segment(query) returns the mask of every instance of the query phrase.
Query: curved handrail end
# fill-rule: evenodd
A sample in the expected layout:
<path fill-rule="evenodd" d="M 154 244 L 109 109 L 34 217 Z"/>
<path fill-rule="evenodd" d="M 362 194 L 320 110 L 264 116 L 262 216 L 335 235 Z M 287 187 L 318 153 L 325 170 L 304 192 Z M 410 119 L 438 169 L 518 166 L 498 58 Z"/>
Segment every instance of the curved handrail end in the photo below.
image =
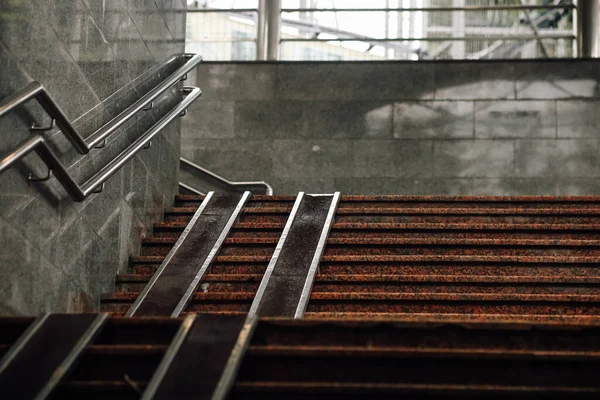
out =
<path fill-rule="evenodd" d="M 247 181 L 237 182 L 231 181 L 195 163 L 190 160 L 180 156 L 180 162 L 190 167 L 211 179 L 231 188 L 244 187 L 242 188 L 250 189 L 254 187 L 260 187 L 264 189 L 265 194 L 270 196 L 273 195 L 273 187 L 266 182 L 262 181 Z"/>

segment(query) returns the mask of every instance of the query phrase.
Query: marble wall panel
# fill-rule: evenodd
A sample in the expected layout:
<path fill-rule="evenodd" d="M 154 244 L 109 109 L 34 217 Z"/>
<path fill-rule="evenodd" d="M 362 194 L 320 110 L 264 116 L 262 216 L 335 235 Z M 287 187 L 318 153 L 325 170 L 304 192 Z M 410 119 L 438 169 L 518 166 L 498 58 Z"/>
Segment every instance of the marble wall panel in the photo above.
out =
<path fill-rule="evenodd" d="M 576 98 L 598 98 L 598 61 L 579 60 L 576 65 L 564 60 L 541 62 L 523 62 L 515 65 L 516 93 L 516 99 L 553 99 Z"/>
<path fill-rule="evenodd" d="M 514 142 L 511 140 L 456 140 L 454 141 L 435 141 L 433 151 L 434 175 L 442 177 L 505 177 L 514 175 L 513 159 L 514 155 Z"/>
<path fill-rule="evenodd" d="M 557 122 L 556 101 L 551 100 L 537 101 L 476 101 L 475 106 L 475 138 L 555 138 L 557 134 Z"/>
<path fill-rule="evenodd" d="M 125 271 L 129 256 L 137 253 L 142 238 L 150 231 L 152 223 L 160 219 L 165 208 L 170 206 L 177 189 L 178 164 L 181 122 L 176 120 L 158 136 L 150 149 L 139 154 L 108 180 L 103 191 L 80 203 L 73 202 L 54 178 L 44 183 L 29 184 L 27 177 L 31 171 L 40 177 L 47 171 L 35 155 L 30 155 L 16 166 L 0 176 L 0 299 L 0 314 L 38 314 L 44 312 L 97 311 L 101 294 L 112 289 L 115 273 Z M 185 4 L 182 0 L 102 0 L 18 0 L 0 2 L 0 98 L 4 98 L 34 80 L 42 83 L 83 136 L 89 135 L 135 101 L 172 71 L 152 69 L 173 54 L 184 52 Z M 94 150 L 87 156 L 79 155 L 60 131 L 53 129 L 43 134 L 68 170 L 80 182 L 85 181 L 156 121 L 182 97 L 178 87 L 155 102 L 153 110 L 138 115 L 119 130 L 102 150 Z M 31 102 L 0 119 L 0 158 L 10 152 L 22 141 L 30 137 L 29 126 L 48 124 L 49 119 L 38 105 Z"/>
<path fill-rule="evenodd" d="M 598 176 L 598 161 L 599 143 L 598 139 L 560 139 L 546 140 L 515 140 L 515 170 L 516 176 L 523 177 L 588 177 L 592 178 Z"/>
<path fill-rule="evenodd" d="M 394 110 L 394 137 L 399 139 L 450 138 L 473 138 L 474 112 L 474 101 L 426 101 L 409 103 L 411 102 L 396 103 Z"/>
<path fill-rule="evenodd" d="M 279 99 L 308 100 L 365 101 L 412 99 L 433 99 L 434 79 L 434 64 L 428 63 L 420 64 L 407 62 L 401 63 L 369 62 L 345 63 L 287 63 L 277 65 L 275 88 L 275 96 Z"/>
<path fill-rule="evenodd" d="M 356 140 L 352 142 L 353 168 L 347 176 L 380 178 L 385 177 L 431 177 L 433 173 L 434 142 L 430 140 Z"/>
<path fill-rule="evenodd" d="M 561 138 L 596 138 L 600 136 L 600 102 L 593 100 L 559 100 L 557 103 L 557 135 Z"/>
<path fill-rule="evenodd" d="M 600 62 L 587 60 L 535 61 L 444 61 L 413 63 L 400 62 L 234 63 L 205 63 L 194 78 L 204 90 L 205 95 L 194 107 L 194 112 L 185 123 L 182 145 L 183 152 L 194 161 L 231 179 L 265 180 L 273 184 L 276 193 L 294 194 L 301 190 L 320 192 L 324 190 L 368 194 L 484 194 L 503 195 L 534 194 L 600 194 L 597 145 L 600 110 L 600 99 L 597 92 Z"/>
<path fill-rule="evenodd" d="M 435 64 L 435 100 L 471 100 L 494 99 L 515 99 L 515 93 L 514 64 L 507 62 L 502 63 L 494 62 L 441 62 Z"/>

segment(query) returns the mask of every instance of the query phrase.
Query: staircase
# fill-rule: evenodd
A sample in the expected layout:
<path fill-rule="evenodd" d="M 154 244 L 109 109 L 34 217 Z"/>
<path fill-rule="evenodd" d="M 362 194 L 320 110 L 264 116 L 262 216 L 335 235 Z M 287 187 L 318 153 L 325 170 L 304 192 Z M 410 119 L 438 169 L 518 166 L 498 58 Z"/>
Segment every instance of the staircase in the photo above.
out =
<path fill-rule="evenodd" d="M 87 316 L 55 316 L 54 325 L 32 318 L 0 318 L 0 374 L 0 391 L 12 382 L 2 378 L 52 363 L 32 356 L 35 343 L 60 343 L 55 350 L 56 366 L 38 380 L 50 398 L 130 399 L 205 398 L 353 398 L 376 397 L 441 398 L 598 398 L 600 365 L 600 273 L 596 272 L 600 251 L 600 197 L 316 196 L 254 196 L 228 199 L 239 207 L 210 208 L 224 198 L 189 195 L 177 196 L 174 207 L 165 213 L 165 221 L 155 225 L 153 236 L 144 240 L 140 256 L 132 257 L 130 273 L 117 276 L 116 291 L 102 297 L 102 313 L 92 323 Z M 123 318 L 142 299 L 166 281 L 169 294 L 183 284 L 177 270 L 194 256 L 193 269 L 201 271 L 181 312 L 171 315 L 150 306 L 129 318 Z M 79 327 L 87 333 L 71 345 L 60 335 Z M 232 222 L 217 232 L 201 230 L 219 220 Z"/>
<path fill-rule="evenodd" d="M 519 319 L 534 321 L 600 316 L 600 274 L 596 269 L 600 248 L 600 198 L 499 197 L 379 196 L 343 196 L 339 205 L 313 287 L 306 315 L 310 318 L 365 318 L 430 317 L 459 319 L 465 321 L 488 319 Z M 292 208 L 294 197 L 253 196 L 227 238 L 209 273 L 203 281 L 186 311 L 191 312 L 241 315 L 247 313 Z M 144 240 L 141 256 L 132 258 L 132 274 L 117 276 L 117 292 L 104 296 L 102 303 L 103 311 L 119 314 L 126 311 L 169 251 L 202 201 L 203 196 L 177 196 L 175 207 L 165 214 L 165 222 L 155 225 L 154 236 Z"/>

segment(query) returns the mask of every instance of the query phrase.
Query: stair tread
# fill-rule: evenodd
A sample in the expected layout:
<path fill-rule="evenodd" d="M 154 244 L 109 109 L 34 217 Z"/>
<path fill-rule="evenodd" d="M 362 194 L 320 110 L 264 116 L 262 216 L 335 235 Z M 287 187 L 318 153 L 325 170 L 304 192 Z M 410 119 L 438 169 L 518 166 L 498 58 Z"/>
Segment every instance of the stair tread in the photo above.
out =
<path fill-rule="evenodd" d="M 574 224 L 532 223 L 446 223 L 442 222 L 430 223 L 377 222 L 340 222 L 332 224 L 332 230 L 411 230 L 482 230 L 539 230 L 558 231 L 569 230 L 596 231 L 600 230 L 600 224 Z M 283 229 L 286 222 L 239 222 L 233 225 L 233 230 L 240 229 Z M 187 226 L 187 222 L 182 222 L 160 222 L 153 225 L 155 229 L 183 229 Z"/>
<path fill-rule="evenodd" d="M 575 203 L 600 202 L 600 196 L 589 195 L 577 196 L 530 195 L 528 196 L 489 196 L 467 195 L 344 195 L 340 197 L 342 201 L 356 202 L 369 201 L 396 201 L 400 202 L 407 201 L 413 201 L 434 202 L 439 201 L 454 202 L 458 201 L 463 202 L 554 202 Z M 264 195 L 252 195 L 252 200 L 263 201 L 294 201 L 296 196 L 276 195 L 272 196 Z M 176 201 L 201 201 L 206 197 L 203 195 L 180 195 L 175 196 Z"/>
<path fill-rule="evenodd" d="M 361 245 L 365 244 L 380 245 L 474 245 L 481 246 L 485 245 L 496 246 L 600 246 L 600 239 L 530 239 L 498 238 L 399 238 L 388 237 L 386 238 L 371 237 L 329 237 L 326 244 L 335 245 Z M 280 237 L 230 237 L 225 240 L 224 244 L 278 244 Z M 156 237 L 144 239 L 143 244 L 174 245 L 178 238 L 169 237 Z"/>
<path fill-rule="evenodd" d="M 429 300 L 434 301 L 438 300 L 444 301 L 537 301 L 550 302 L 554 301 L 567 302 L 600 302 L 600 295 L 564 294 L 532 294 L 510 293 L 399 293 L 389 292 L 385 293 L 367 292 L 313 292 L 310 297 L 311 302 L 324 300 L 337 301 L 410 301 Z M 254 300 L 255 292 L 196 292 L 193 296 L 193 300 Z M 101 301 L 135 301 L 141 292 L 114 292 L 101 295 Z"/>
<path fill-rule="evenodd" d="M 252 282 L 261 281 L 263 276 L 262 274 L 208 274 L 203 277 L 202 282 Z M 147 282 L 153 276 L 150 274 L 117 274 L 117 282 Z"/>
<path fill-rule="evenodd" d="M 595 276 L 589 277 L 585 276 L 569 277 L 545 276 L 511 276 L 499 275 L 495 276 L 477 275 L 403 275 L 381 274 L 319 274 L 316 278 L 316 282 L 391 282 L 414 283 L 424 282 L 467 283 L 600 283 L 600 276 Z"/>
<path fill-rule="evenodd" d="M 515 283 L 529 283 L 534 284 L 538 283 L 553 284 L 600 284 L 600 276 L 567 276 L 569 277 L 550 275 L 546 276 L 540 275 L 521 276 L 515 275 L 440 275 L 433 274 L 429 275 L 372 274 L 318 274 L 315 279 L 316 283 L 338 282 L 345 283 L 439 283 L 500 283 L 504 284 Z M 261 282 L 263 274 L 207 274 L 201 282 Z M 117 283 L 134 282 L 148 282 L 152 276 L 151 274 L 117 274 Z"/>
<path fill-rule="evenodd" d="M 411 300 L 415 301 L 422 300 L 461 301 L 540 301 L 595 302 L 600 301 L 600 295 L 562 294 L 532 294 L 510 293 L 407 293 L 345 292 L 312 292 L 310 301 L 329 300 L 339 301 L 354 300 L 366 301 Z"/>
<path fill-rule="evenodd" d="M 251 292 L 196 292 L 192 297 L 193 300 L 253 300 L 255 293 Z M 101 301 L 135 301 L 140 294 L 140 292 L 114 292 L 101 295 Z"/>
<path fill-rule="evenodd" d="M 378 207 L 362 208 L 355 207 L 349 208 L 343 208 L 341 207 L 337 209 L 337 215 L 351 214 L 356 215 L 364 214 L 367 215 L 402 214 L 411 215 L 409 214 L 440 215 L 596 215 L 600 214 L 600 208 L 569 207 L 551 208 L 428 208 L 424 207 L 416 208 L 394 208 L 386 207 L 376 208 Z"/>
<path fill-rule="evenodd" d="M 216 256 L 215 259 L 215 263 L 221 263 L 232 262 L 236 263 L 255 262 L 268 262 L 271 257 L 269 256 Z M 161 263 L 165 258 L 165 256 L 132 256 L 129 260 L 133 263 Z"/>
<path fill-rule="evenodd" d="M 293 390 L 310 396 L 312 390 L 326 390 L 333 395 L 343 393 L 356 394 L 358 390 L 369 390 L 370 395 L 382 391 L 407 391 L 416 392 L 421 391 L 431 394 L 436 392 L 449 393 L 474 392 L 484 394 L 512 393 L 533 394 L 548 392 L 554 394 L 560 393 L 569 394 L 578 394 L 599 393 L 600 389 L 596 387 L 575 386 L 527 386 L 521 385 L 517 386 L 480 384 L 449 384 L 429 383 L 425 384 L 413 383 L 354 382 L 336 382 L 318 381 L 310 382 L 304 381 L 300 382 L 274 381 L 237 381 L 234 387 L 235 391 L 267 392 L 278 390 Z"/>
<path fill-rule="evenodd" d="M 367 320 L 374 321 L 378 321 L 426 323 L 456 323 L 461 324 L 465 323 L 508 324 L 515 326 L 526 324 L 547 324 L 559 326 L 567 325 L 575 327 L 596 326 L 600 325 L 600 315 L 560 315 L 538 314 L 491 314 L 437 313 L 433 312 L 427 313 L 404 313 L 382 312 L 366 312 L 332 311 L 321 312 L 307 311 L 304 316 L 305 320 L 322 322 L 326 320 L 329 322 L 334 321 L 358 322 Z"/>
<path fill-rule="evenodd" d="M 387 255 L 324 255 L 321 262 L 508 262 L 531 263 L 598 263 L 598 257 L 574 256 L 537 256 L 503 255 L 490 256 L 482 255 Z"/>
<path fill-rule="evenodd" d="M 278 357 L 287 356 L 323 357 L 340 356 L 344 357 L 363 356 L 371 357 L 400 356 L 470 357 L 511 358 L 562 359 L 574 359 L 584 360 L 599 359 L 600 351 L 547 350 L 529 349 L 519 349 L 467 348 L 413 347 L 400 345 L 396 346 L 362 346 L 342 345 L 338 346 L 324 345 L 271 345 L 250 345 L 247 352 L 252 355 L 274 356 Z"/>
<path fill-rule="evenodd" d="M 600 202 L 600 196 L 560 196 L 544 195 L 522 196 L 489 196 L 467 195 L 345 195 L 341 197 L 341 201 L 423 201 L 427 202 L 444 201 L 453 202 L 457 201 L 470 202 L 565 202 L 570 203 Z"/>
<path fill-rule="evenodd" d="M 420 255 L 323 255 L 321 262 L 350 262 L 354 263 L 359 262 L 370 263 L 393 262 L 484 262 L 553 263 L 575 263 L 598 264 L 598 258 L 593 256 L 543 256 L 505 255 L 501 256 L 471 255 Z M 269 262 L 272 257 L 265 255 L 259 255 L 241 256 L 237 255 L 235 256 L 219 256 L 215 257 L 215 263 Z M 165 258 L 165 256 L 132 256 L 129 260 L 133 263 L 161 263 Z"/>
<path fill-rule="evenodd" d="M 346 207 L 340 206 L 335 213 L 339 215 L 445 215 L 536 215 L 600 215 L 600 208 L 580 207 L 530 208 L 521 207 L 503 208 L 451 208 L 414 207 L 409 208 L 401 207 Z M 270 214 L 289 213 L 293 207 L 289 206 L 257 207 L 245 207 L 242 211 L 243 214 Z M 184 215 L 193 215 L 197 210 L 197 208 L 191 207 L 176 207 L 167 210 L 166 215 L 171 215 L 175 214 Z"/>

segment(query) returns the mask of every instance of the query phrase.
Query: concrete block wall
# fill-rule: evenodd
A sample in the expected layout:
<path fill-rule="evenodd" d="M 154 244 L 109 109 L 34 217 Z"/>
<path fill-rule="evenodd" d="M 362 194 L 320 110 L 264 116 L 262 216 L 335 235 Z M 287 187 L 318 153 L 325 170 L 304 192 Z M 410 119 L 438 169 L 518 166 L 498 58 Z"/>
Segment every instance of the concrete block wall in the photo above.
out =
<path fill-rule="evenodd" d="M 30 172 L 42 177 L 47 171 L 36 155 L 30 155 L 16 166 L 0 176 L 0 315 L 37 314 L 44 312 L 91 311 L 98 309 L 100 293 L 112 291 L 116 272 L 125 270 L 129 255 L 138 253 L 140 242 L 171 203 L 176 192 L 180 143 L 180 123 L 178 119 L 164 130 L 150 149 L 140 153 L 107 182 L 103 192 L 91 196 L 82 203 L 74 203 L 54 178 L 44 183 L 29 184 L 26 178 Z M 41 81 L 84 137 L 90 134 L 144 94 L 172 71 L 152 69 L 173 54 L 184 52 L 186 5 L 184 0 L 15 0 L 0 2 L 0 99 L 8 96 L 34 80 Z M 174 89 L 157 100 L 152 111 L 140 114 L 120 130 L 103 149 L 94 150 L 87 156 L 80 156 L 57 129 L 44 133 L 62 161 L 82 184 L 156 121 L 180 99 L 181 93 Z M 0 159 L 32 135 L 28 128 L 33 123 L 46 126 L 50 120 L 34 101 L 0 119 Z"/>
<path fill-rule="evenodd" d="M 301 190 L 314 193 L 338 190 L 344 193 L 369 194 L 581 195 L 600 194 L 600 101 L 599 94 L 600 62 L 588 60 L 537 61 L 477 61 L 316 63 L 204 63 L 198 71 L 195 79 L 204 92 L 203 98 L 195 104 L 183 126 L 182 154 L 198 163 L 233 180 L 266 180 L 281 194 L 294 194 Z"/>

